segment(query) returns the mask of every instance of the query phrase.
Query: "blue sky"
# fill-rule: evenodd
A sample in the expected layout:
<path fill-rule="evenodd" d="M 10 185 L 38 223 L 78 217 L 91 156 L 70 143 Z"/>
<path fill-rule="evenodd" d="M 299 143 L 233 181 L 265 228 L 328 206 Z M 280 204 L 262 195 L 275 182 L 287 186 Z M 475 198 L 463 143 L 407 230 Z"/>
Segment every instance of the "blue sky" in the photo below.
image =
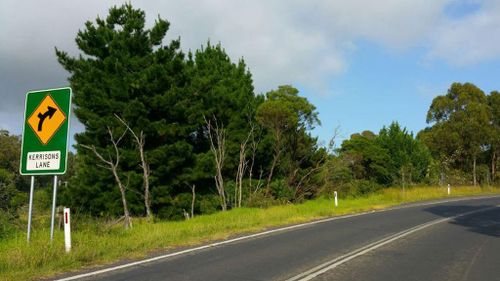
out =
<path fill-rule="evenodd" d="M 366 130 L 370 130 L 376 133 L 384 126 L 388 125 L 395 120 L 415 134 L 427 126 L 426 119 L 427 111 L 434 97 L 445 94 L 452 82 L 472 82 L 488 94 L 494 90 L 500 90 L 499 80 L 500 68 L 500 60 L 495 60 L 464 66 L 454 66 L 440 60 L 430 62 L 425 59 L 426 50 L 422 48 L 416 48 L 402 52 L 394 52 L 372 43 L 366 42 L 358 42 L 357 51 L 349 57 L 349 65 L 345 72 L 330 80 L 332 96 L 317 96 L 310 94 L 306 88 L 301 89 L 316 106 L 323 124 L 314 131 L 323 140 L 327 140 L 333 133 L 335 127 L 340 126 L 339 142 L 352 134 Z"/>
<path fill-rule="evenodd" d="M 313 131 L 323 143 L 327 142 L 336 126 L 341 127 L 338 143 L 353 133 L 368 130 L 376 132 L 395 120 L 415 133 L 426 127 L 425 116 L 433 98 L 446 92 L 452 82 L 472 82 L 488 93 L 493 90 L 499 90 L 500 56 L 500 0 L 317 0 L 301 1 L 257 0 L 253 1 L 235 0 L 160 1 L 132 0 L 134 6 L 145 11 L 149 27 L 159 15 L 171 23 L 165 42 L 181 37 L 182 50 L 187 51 L 197 49 L 208 40 L 214 43 L 220 42 L 234 61 L 244 58 L 253 75 L 256 93 L 264 93 L 286 83 L 296 86 L 318 109 L 322 125 Z M 68 74 L 58 65 L 54 53 L 55 46 L 74 55 L 80 54 L 73 39 L 87 20 L 94 21 L 97 16 L 105 17 L 110 6 L 121 5 L 124 1 L 77 0 L 73 1 L 57 0 L 1 0 L 0 5 L 0 128 L 19 135 L 22 127 L 24 96 L 28 90 L 66 86 Z M 82 125 L 73 119 L 72 132 L 82 131 Z"/>

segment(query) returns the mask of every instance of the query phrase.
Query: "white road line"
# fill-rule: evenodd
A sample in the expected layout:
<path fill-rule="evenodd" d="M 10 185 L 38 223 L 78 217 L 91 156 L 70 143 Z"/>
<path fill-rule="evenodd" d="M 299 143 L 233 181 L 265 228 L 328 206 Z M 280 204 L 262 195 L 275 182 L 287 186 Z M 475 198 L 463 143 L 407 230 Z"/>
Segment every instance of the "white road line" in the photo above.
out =
<path fill-rule="evenodd" d="M 500 207 L 500 205 L 490 207 L 468 212 L 451 217 L 436 220 L 426 223 L 417 226 L 400 232 L 372 243 L 331 260 L 315 267 L 307 271 L 286 280 L 287 281 L 307 281 L 319 276 L 320 275 L 337 267 L 338 266 L 367 253 L 397 240 L 416 232 L 440 223 L 452 220 L 456 218 L 490 210 Z"/>
<path fill-rule="evenodd" d="M 67 281 L 76 280 L 97 275 L 148 263 L 168 258 L 202 250 L 210 248 L 224 245 L 240 241 L 259 237 L 279 232 L 291 230 L 317 224 L 348 218 L 360 216 L 368 214 L 383 212 L 414 207 L 440 204 L 452 202 L 463 201 L 486 199 L 500 197 L 497 195 L 490 196 L 483 196 L 471 198 L 456 198 L 447 200 L 431 202 L 419 203 L 394 207 L 385 209 L 340 216 L 314 221 L 280 228 L 231 239 L 185 250 L 138 261 L 90 272 L 54 280 L 55 281 Z"/>

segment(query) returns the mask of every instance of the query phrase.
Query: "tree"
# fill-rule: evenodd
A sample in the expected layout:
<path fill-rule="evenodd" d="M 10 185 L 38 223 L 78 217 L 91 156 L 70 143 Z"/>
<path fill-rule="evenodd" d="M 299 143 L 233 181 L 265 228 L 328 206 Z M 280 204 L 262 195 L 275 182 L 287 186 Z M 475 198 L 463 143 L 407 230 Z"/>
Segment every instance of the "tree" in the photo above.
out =
<path fill-rule="evenodd" d="M 143 171 L 144 198 L 144 203 L 148 219 L 152 219 L 151 204 L 151 200 L 149 180 L 150 172 L 149 168 L 149 164 L 147 163 L 144 149 L 145 145 L 145 139 L 146 137 L 142 129 L 138 134 L 134 132 L 127 122 L 126 122 L 117 115 L 115 115 L 118 120 L 124 125 L 125 125 L 127 129 L 132 135 L 135 143 L 139 152 L 141 163 L 140 165 Z"/>
<path fill-rule="evenodd" d="M 227 210 L 226 192 L 224 186 L 224 179 L 222 173 L 223 168 L 226 155 L 226 131 L 222 124 L 219 128 L 219 125 L 216 119 L 214 117 L 213 126 L 211 121 L 205 119 L 207 126 L 207 132 L 210 142 L 210 148 L 212 152 L 213 156 L 216 173 L 214 177 L 221 204 L 222 210 L 225 211 Z"/>
<path fill-rule="evenodd" d="M 204 116 L 209 120 L 212 126 L 216 127 L 215 119 L 220 127 L 224 126 L 225 136 L 225 151 L 224 162 L 220 172 L 223 179 L 235 177 L 241 169 L 240 163 L 241 157 L 241 144 L 245 143 L 255 121 L 255 113 L 257 105 L 262 101 L 262 97 L 254 95 L 251 74 L 242 58 L 237 63 L 233 63 L 220 44 L 214 45 L 209 42 L 202 48 L 189 55 L 187 62 L 190 76 L 189 94 L 192 105 L 188 110 L 189 120 L 194 120 L 198 127 L 192 135 L 194 153 L 196 157 L 195 166 L 191 171 L 192 177 L 185 180 L 199 186 L 199 193 L 205 193 L 213 187 L 213 174 L 217 174 L 217 165 L 206 166 L 207 162 L 212 164 L 214 155 L 211 151 L 211 141 L 206 131 L 207 125 Z M 239 200 L 243 193 L 235 194 L 235 200 L 229 200 L 232 194 L 228 194 L 226 200 L 236 206 L 240 205 Z M 243 187 L 242 178 L 234 192 L 238 193 Z"/>
<path fill-rule="evenodd" d="M 24 180 L 19 174 L 19 159 L 21 144 L 20 138 L 18 136 L 12 135 L 6 130 L 0 130 L 0 216 L 4 217 L 6 221 L 10 222 L 17 217 L 17 209 L 21 206 L 19 200 L 15 200 L 16 196 L 27 186 Z M 0 224 L 6 222 L 0 219 Z M 2 231 L 0 228 L 0 238 L 2 235 Z"/>
<path fill-rule="evenodd" d="M 343 141 L 340 150 L 339 148 L 340 157 L 349 163 L 352 173 L 353 179 L 366 179 L 378 183 L 378 184 L 389 185 L 392 181 L 390 170 L 391 161 L 388 150 L 380 145 L 380 144 L 377 140 L 377 135 L 370 131 L 365 131 L 360 134 L 355 134 L 351 135 L 350 139 Z"/>
<path fill-rule="evenodd" d="M 163 40 L 169 28 L 169 23 L 159 17 L 150 29 L 145 29 L 145 12 L 133 8 L 129 3 L 118 7 L 112 7 L 107 17 L 86 23 L 84 29 L 79 31 L 76 38 L 76 43 L 82 54 L 77 57 L 71 57 L 65 52 L 56 49 L 56 54 L 60 63 L 70 74 L 69 80 L 74 91 L 75 115 L 85 127 L 85 131 L 75 136 L 77 144 L 94 145 L 98 151 L 111 149 L 106 128 L 116 122 L 115 113 L 125 120 L 133 132 L 142 132 L 148 136 L 148 142 L 144 144 L 144 153 L 147 157 L 151 174 L 149 178 L 152 196 L 164 194 L 173 195 L 173 191 L 182 187 L 187 170 L 194 163 L 193 146 L 189 139 L 196 127 L 192 122 L 187 122 L 187 108 L 190 108 L 190 97 L 185 95 L 188 82 L 186 64 L 184 55 L 180 50 L 180 40 L 173 40 L 167 45 L 163 45 Z M 79 167 L 74 180 L 70 181 L 73 205 L 82 207 L 96 215 L 120 212 L 115 200 L 120 198 L 113 187 L 114 179 L 96 167 L 98 161 L 90 150 L 77 146 L 79 158 Z M 148 211 L 141 202 L 142 186 L 140 179 L 144 172 L 141 157 L 137 153 L 134 141 L 124 139 L 120 146 L 122 160 L 119 168 L 130 176 L 130 191 L 135 191 L 127 194 L 131 212 L 135 214 L 141 214 Z M 151 199 L 152 208 L 158 210 L 171 202 L 165 198 Z"/>
<path fill-rule="evenodd" d="M 108 157 L 103 156 L 103 152 L 98 152 L 94 145 L 80 145 L 83 147 L 93 152 L 99 160 L 105 164 L 103 167 L 111 171 L 120 192 L 123 207 L 124 221 L 124 225 L 125 229 L 132 228 L 132 222 L 130 216 L 129 210 L 126 197 L 126 190 L 127 186 L 123 184 L 123 183 L 119 174 L 119 167 L 121 156 L 119 146 L 120 143 L 127 131 L 125 129 L 119 138 L 115 138 L 113 131 L 109 126 L 108 131 L 110 142 L 112 143 L 114 151 L 114 156 L 108 152 Z"/>
<path fill-rule="evenodd" d="M 427 123 L 433 123 L 436 129 L 431 129 L 426 132 L 432 134 L 437 133 L 444 137 L 444 146 L 456 146 L 455 151 L 459 150 L 463 152 L 467 158 L 472 161 L 473 184 L 477 185 L 477 174 L 476 170 L 478 157 L 488 143 L 489 137 L 491 133 L 490 112 L 487 102 L 487 98 L 483 91 L 471 83 L 453 83 L 448 91 L 446 95 L 435 97 L 432 103 L 427 114 Z M 434 146 L 432 142 L 426 142 L 430 147 Z M 461 164 L 465 164 L 464 158 Z M 428 136 L 423 139 L 430 139 Z M 451 136 L 449 140 L 447 136 Z"/>
<path fill-rule="evenodd" d="M 306 130 L 313 129 L 316 124 L 320 124 L 314 105 L 310 104 L 307 99 L 298 95 L 299 91 L 291 86 L 286 85 L 284 86 L 279 86 L 277 90 L 271 91 L 266 94 L 266 101 L 261 104 L 257 109 L 257 121 L 272 134 L 274 141 L 273 158 L 267 179 L 266 190 L 268 194 L 270 190 L 270 184 L 276 167 L 283 153 L 286 141 L 292 141 L 292 137 L 304 136 Z"/>
<path fill-rule="evenodd" d="M 426 174 L 431 161 L 431 156 L 426 147 L 419 141 L 413 137 L 413 134 L 407 132 L 406 128 L 401 128 L 397 122 L 393 122 L 389 127 L 383 127 L 380 131 L 376 141 L 387 151 L 388 151 L 390 162 L 388 163 L 392 179 L 391 184 L 399 181 L 404 188 L 405 184 L 422 180 Z"/>
<path fill-rule="evenodd" d="M 243 178 L 247 169 L 248 163 L 246 159 L 247 145 L 250 139 L 253 138 L 254 133 L 254 129 L 253 125 L 252 125 L 246 139 L 240 144 L 239 157 L 239 161 L 235 179 L 235 204 L 238 208 L 242 206 L 243 186 Z"/>
<path fill-rule="evenodd" d="M 500 150 L 500 92 L 494 90 L 488 97 L 488 104 L 490 108 L 491 114 L 492 125 L 491 138 L 491 176 L 494 181 L 496 178 L 497 164 L 499 160 Z"/>

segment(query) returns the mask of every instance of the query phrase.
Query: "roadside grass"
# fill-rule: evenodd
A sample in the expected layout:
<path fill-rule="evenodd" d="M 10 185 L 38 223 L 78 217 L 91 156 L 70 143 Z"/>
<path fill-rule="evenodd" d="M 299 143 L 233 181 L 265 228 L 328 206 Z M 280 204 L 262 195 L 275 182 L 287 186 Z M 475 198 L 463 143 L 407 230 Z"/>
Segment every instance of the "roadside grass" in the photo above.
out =
<path fill-rule="evenodd" d="M 163 222 L 163 221 L 153 223 L 141 218 L 135 218 L 133 230 L 122 230 L 121 225 L 109 226 L 98 220 L 75 217 L 72 236 L 72 250 L 68 255 L 64 251 L 64 239 L 62 231 L 56 231 L 53 244 L 49 244 L 49 229 L 39 225 L 48 225 L 49 215 L 43 215 L 36 225 L 39 226 L 33 230 L 30 244 L 26 243 L 25 233 L 19 233 L 14 237 L 0 242 L 0 280 L 32 280 L 107 264 L 126 259 L 131 260 L 145 257 L 180 247 L 188 247 L 218 240 L 226 239 L 232 236 L 261 231 L 269 228 L 299 223 L 328 217 L 386 208 L 404 203 L 452 197 L 495 194 L 500 194 L 500 188 L 486 187 L 453 187 L 451 196 L 446 195 L 446 187 L 414 187 L 408 189 L 403 193 L 401 189 L 395 188 L 385 189 L 379 193 L 357 198 L 339 198 L 339 206 L 334 208 L 332 198 L 323 198 L 307 201 L 301 204 L 275 206 L 264 209 L 252 208 L 241 208 L 209 215 L 202 215 L 186 221 Z"/>

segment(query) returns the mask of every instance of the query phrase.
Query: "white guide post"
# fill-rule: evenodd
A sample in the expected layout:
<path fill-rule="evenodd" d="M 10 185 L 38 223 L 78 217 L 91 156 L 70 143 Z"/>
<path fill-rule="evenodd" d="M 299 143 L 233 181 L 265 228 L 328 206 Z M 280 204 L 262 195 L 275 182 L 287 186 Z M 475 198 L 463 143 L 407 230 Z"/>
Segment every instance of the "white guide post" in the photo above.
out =
<path fill-rule="evenodd" d="M 451 188 L 450 184 L 448 184 L 447 189 L 447 193 L 449 196 L 451 192 Z"/>
<path fill-rule="evenodd" d="M 64 208 L 64 227 L 65 245 L 65 249 L 67 253 L 70 252 L 71 248 L 71 234 L 70 221 L 71 223 L 70 214 L 70 209 L 68 208 Z"/>
<path fill-rule="evenodd" d="M 335 207 L 339 206 L 338 205 L 338 200 L 337 191 L 334 191 L 334 199 Z"/>

